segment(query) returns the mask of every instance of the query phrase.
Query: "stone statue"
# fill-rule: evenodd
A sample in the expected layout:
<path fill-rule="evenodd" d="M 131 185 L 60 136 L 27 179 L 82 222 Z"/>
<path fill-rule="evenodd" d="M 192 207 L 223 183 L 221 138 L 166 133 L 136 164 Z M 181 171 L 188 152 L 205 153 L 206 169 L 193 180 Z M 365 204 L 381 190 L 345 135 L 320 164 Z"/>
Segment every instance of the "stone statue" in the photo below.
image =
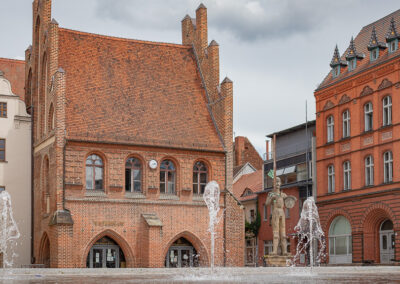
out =
<path fill-rule="evenodd" d="M 272 205 L 272 219 L 273 241 L 273 252 L 269 255 L 277 255 L 278 251 L 278 246 L 280 242 L 282 255 L 285 256 L 291 254 L 287 252 L 287 244 L 285 218 L 286 220 L 285 211 L 285 206 L 289 209 L 293 207 L 297 199 L 293 196 L 288 196 L 284 193 L 280 191 L 281 181 L 279 177 L 276 177 L 275 182 L 275 186 L 272 192 L 269 193 L 266 201 L 266 205 Z"/>

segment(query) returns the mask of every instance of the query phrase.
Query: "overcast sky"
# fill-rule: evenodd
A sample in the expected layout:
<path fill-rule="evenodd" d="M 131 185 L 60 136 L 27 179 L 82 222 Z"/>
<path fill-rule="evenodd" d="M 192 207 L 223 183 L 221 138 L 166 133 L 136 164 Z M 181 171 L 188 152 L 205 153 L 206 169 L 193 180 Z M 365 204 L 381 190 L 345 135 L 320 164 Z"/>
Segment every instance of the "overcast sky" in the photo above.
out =
<path fill-rule="evenodd" d="M 208 9 L 209 42 L 214 38 L 220 45 L 221 80 L 227 75 L 234 83 L 234 131 L 236 136 L 247 136 L 261 154 L 265 152 L 265 135 L 305 122 L 305 104 L 308 103 L 308 120 L 315 119 L 315 108 L 313 91 L 330 70 L 329 65 L 336 43 L 341 53 L 346 49 L 352 36 L 356 36 L 362 27 L 400 8 L 399 0 L 224 0 L 202 0 Z M 195 17 L 195 11 L 201 1 L 185 0 L 53 0 L 52 17 L 56 19 L 61 27 L 102 34 L 137 39 L 166 42 L 181 43 L 181 21 L 186 14 Z M 31 42 L 32 0 L 1 0 L 0 19 L 0 57 L 23 59 L 24 51 Z"/>

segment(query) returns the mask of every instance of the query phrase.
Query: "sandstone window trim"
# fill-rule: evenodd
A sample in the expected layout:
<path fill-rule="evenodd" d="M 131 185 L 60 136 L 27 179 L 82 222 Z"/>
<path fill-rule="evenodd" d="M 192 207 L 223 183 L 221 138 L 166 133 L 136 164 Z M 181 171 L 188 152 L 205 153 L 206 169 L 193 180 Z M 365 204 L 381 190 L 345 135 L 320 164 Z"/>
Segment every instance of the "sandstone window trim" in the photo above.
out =
<path fill-rule="evenodd" d="M 170 159 L 166 159 L 161 162 L 160 167 L 160 193 L 163 194 L 176 194 L 176 167 L 173 161 L 169 160 Z"/>
<path fill-rule="evenodd" d="M 0 102 L 0 117 L 3 118 L 7 118 L 7 102 Z"/>
<path fill-rule="evenodd" d="M 385 96 L 382 101 L 382 111 L 383 117 L 382 124 L 383 126 L 387 126 L 392 124 L 392 101 L 391 96 Z"/>
<path fill-rule="evenodd" d="M 142 193 L 142 183 L 143 169 L 141 160 L 135 157 L 130 157 L 126 160 L 125 167 L 125 191 L 127 192 L 138 193 Z"/>
<path fill-rule="evenodd" d="M 393 156 L 391 151 L 387 151 L 383 154 L 383 158 L 384 164 L 383 162 L 384 168 L 384 183 L 389 183 L 393 181 Z"/>
<path fill-rule="evenodd" d="M 334 140 L 334 120 L 333 115 L 329 115 L 327 119 L 327 142 L 333 142 Z"/>
<path fill-rule="evenodd" d="M 350 190 L 351 188 L 351 166 L 350 161 L 345 161 L 343 164 L 343 190 Z"/>
<path fill-rule="evenodd" d="M 2 138 L 0 138 L 0 162 L 5 162 L 6 160 L 6 139 Z"/>
<path fill-rule="evenodd" d="M 373 128 L 373 106 L 371 102 L 369 102 L 364 105 L 364 130 L 367 131 L 371 131 Z"/>
<path fill-rule="evenodd" d="M 334 193 L 335 191 L 335 174 L 334 167 L 333 165 L 329 165 L 328 168 L 328 193 Z"/>
<path fill-rule="evenodd" d="M 89 155 L 86 159 L 86 190 L 89 190 L 104 191 L 104 166 L 103 159 L 98 155 L 93 153 Z"/>
<path fill-rule="evenodd" d="M 374 183 L 374 162 L 373 157 L 374 156 L 370 155 L 365 158 L 365 185 L 368 186 L 372 186 Z"/>
<path fill-rule="evenodd" d="M 350 112 L 347 108 L 342 114 L 343 128 L 343 138 L 346 138 L 350 136 Z"/>
<path fill-rule="evenodd" d="M 208 181 L 209 176 L 208 172 L 208 168 L 205 163 L 201 161 L 198 161 L 194 164 L 193 169 L 193 194 L 201 195 L 204 194 L 205 187 Z"/>

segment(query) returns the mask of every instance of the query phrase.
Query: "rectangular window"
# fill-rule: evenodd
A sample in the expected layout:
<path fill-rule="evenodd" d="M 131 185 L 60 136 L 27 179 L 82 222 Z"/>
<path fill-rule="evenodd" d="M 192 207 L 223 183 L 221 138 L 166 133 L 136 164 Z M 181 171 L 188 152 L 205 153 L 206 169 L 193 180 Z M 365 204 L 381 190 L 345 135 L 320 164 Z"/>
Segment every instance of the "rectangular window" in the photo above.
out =
<path fill-rule="evenodd" d="M 252 208 L 252 210 L 250 210 L 250 222 L 253 222 L 255 219 L 255 212 Z"/>
<path fill-rule="evenodd" d="M 392 41 L 389 44 L 389 53 L 395 52 L 397 50 L 398 44 L 398 40 L 396 39 Z"/>
<path fill-rule="evenodd" d="M 347 111 L 343 112 L 343 138 L 349 137 L 350 135 L 350 115 L 349 110 L 345 110 Z"/>
<path fill-rule="evenodd" d="M 0 186 L 0 192 L 5 191 L 5 186 Z"/>
<path fill-rule="evenodd" d="M 6 143 L 5 139 L 0 139 L 0 161 L 5 161 L 6 158 L 5 153 L 5 143 Z"/>
<path fill-rule="evenodd" d="M 285 208 L 285 215 L 286 219 L 290 218 L 290 213 L 289 208 Z"/>
<path fill-rule="evenodd" d="M 3 102 L 0 102 L 0 117 L 2 117 L 6 118 L 7 116 L 7 103 Z"/>
<path fill-rule="evenodd" d="M 271 240 L 267 241 L 264 241 L 264 255 L 269 255 L 273 250 L 273 241 Z"/>

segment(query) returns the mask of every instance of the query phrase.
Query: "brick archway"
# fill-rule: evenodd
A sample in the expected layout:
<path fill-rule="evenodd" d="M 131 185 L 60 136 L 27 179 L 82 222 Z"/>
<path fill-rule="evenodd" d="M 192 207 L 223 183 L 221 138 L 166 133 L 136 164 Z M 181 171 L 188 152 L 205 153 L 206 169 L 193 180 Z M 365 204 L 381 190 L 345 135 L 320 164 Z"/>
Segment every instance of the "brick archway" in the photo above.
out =
<path fill-rule="evenodd" d="M 45 232 L 44 232 L 41 239 L 39 249 L 39 255 L 38 260 L 39 264 L 44 264 L 45 267 L 48 268 L 50 267 L 50 241 L 47 233 Z"/>
<path fill-rule="evenodd" d="M 209 266 L 209 258 L 208 254 L 207 249 L 200 239 L 195 235 L 189 231 L 185 231 L 178 234 L 170 240 L 166 246 L 163 251 L 162 258 L 162 263 L 164 263 L 164 260 L 169 249 L 174 242 L 180 238 L 184 238 L 191 243 L 197 252 L 200 256 L 199 258 L 200 266 Z"/>
<path fill-rule="evenodd" d="M 376 203 L 371 206 L 365 213 L 363 217 L 362 221 L 360 225 L 360 229 L 362 229 L 363 233 L 364 256 L 364 260 L 372 260 L 376 263 L 380 263 L 380 251 L 379 232 L 380 226 L 384 220 L 390 219 L 397 228 L 398 223 L 394 217 L 392 209 L 387 205 L 383 203 Z"/>
<path fill-rule="evenodd" d="M 127 268 L 133 268 L 134 266 L 134 257 L 131 249 L 129 245 L 124 238 L 114 231 L 109 229 L 108 229 L 95 236 L 86 246 L 84 252 L 81 259 L 81 267 L 86 267 L 86 261 L 90 250 L 95 243 L 100 239 L 104 237 L 108 237 L 110 238 L 117 243 L 117 245 L 121 248 L 123 253 L 125 257 L 126 265 Z"/>

